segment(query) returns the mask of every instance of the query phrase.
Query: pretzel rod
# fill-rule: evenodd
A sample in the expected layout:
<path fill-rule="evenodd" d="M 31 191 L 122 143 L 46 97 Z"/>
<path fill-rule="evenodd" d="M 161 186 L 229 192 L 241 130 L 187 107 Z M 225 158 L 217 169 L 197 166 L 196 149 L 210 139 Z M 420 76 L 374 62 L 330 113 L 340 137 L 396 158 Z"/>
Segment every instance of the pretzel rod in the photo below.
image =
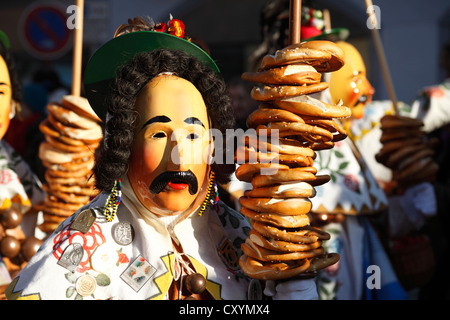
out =
<path fill-rule="evenodd" d="M 84 0 L 77 0 L 76 5 L 78 8 L 78 13 L 76 17 L 77 21 L 76 22 L 75 34 L 74 39 L 73 60 L 72 81 L 72 95 L 76 96 L 80 96 L 81 86 L 81 74 L 82 64 L 83 28 L 83 24 L 84 16 L 83 18 L 84 6 Z"/>
<path fill-rule="evenodd" d="M 371 30 L 375 45 L 377 54 L 382 70 L 383 75 L 387 88 L 390 99 L 392 101 L 394 109 L 396 114 L 398 114 L 397 102 L 397 98 L 395 92 L 392 80 L 387 62 L 383 45 L 379 33 L 378 26 L 378 22 L 374 13 L 373 5 L 372 0 L 365 0 L 367 10 L 366 11 L 371 22 L 372 26 Z"/>
<path fill-rule="evenodd" d="M 289 24 L 290 39 L 289 37 L 290 44 L 293 44 L 300 43 L 301 39 L 301 33 L 300 35 L 301 27 L 301 0 L 290 0 L 290 17 Z"/>

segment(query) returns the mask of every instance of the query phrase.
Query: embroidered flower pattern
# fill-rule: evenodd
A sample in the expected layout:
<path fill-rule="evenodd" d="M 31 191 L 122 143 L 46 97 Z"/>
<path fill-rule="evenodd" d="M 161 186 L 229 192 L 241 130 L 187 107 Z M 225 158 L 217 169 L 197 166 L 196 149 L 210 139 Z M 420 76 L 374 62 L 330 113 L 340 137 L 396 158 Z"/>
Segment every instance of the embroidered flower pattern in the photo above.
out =
<path fill-rule="evenodd" d="M 116 266 L 119 266 L 120 264 L 129 263 L 130 261 L 126 254 L 124 253 L 122 253 L 122 248 L 118 249 L 120 250 L 117 250 L 118 255 L 118 259 L 116 263 Z"/>
<path fill-rule="evenodd" d="M 55 237 L 53 241 L 54 244 L 53 249 L 53 254 L 56 259 L 60 258 L 64 251 L 64 248 L 60 247 L 67 242 L 69 245 L 75 242 L 80 243 L 85 253 L 82 260 L 79 265 L 77 269 L 78 272 L 83 272 L 91 269 L 89 265 L 89 260 L 93 252 L 99 245 L 103 244 L 106 240 L 99 225 L 94 223 L 89 231 L 85 235 L 81 232 L 74 230 L 70 229 L 71 224 L 66 225 Z"/>

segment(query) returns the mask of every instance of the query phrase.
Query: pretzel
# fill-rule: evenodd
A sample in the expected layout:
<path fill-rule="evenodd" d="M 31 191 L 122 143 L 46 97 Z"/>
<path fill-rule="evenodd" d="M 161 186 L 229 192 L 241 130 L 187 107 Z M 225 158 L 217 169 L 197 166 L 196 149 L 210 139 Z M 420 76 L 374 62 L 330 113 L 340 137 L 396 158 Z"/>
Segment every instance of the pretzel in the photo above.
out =
<path fill-rule="evenodd" d="M 63 124 L 72 126 L 83 129 L 91 129 L 98 126 L 97 122 L 89 118 L 80 115 L 71 110 L 59 105 L 55 103 L 51 103 L 47 105 L 47 109 L 52 115 L 54 117 Z"/>
<path fill-rule="evenodd" d="M 256 128 L 258 125 L 265 124 L 272 122 L 296 122 L 305 123 L 303 119 L 298 115 L 297 115 L 292 112 L 286 110 L 274 108 L 267 104 L 262 104 L 261 106 L 250 114 L 247 119 L 246 122 L 247 127 L 252 128 Z"/>
<path fill-rule="evenodd" d="M 303 273 L 309 269 L 310 265 L 310 261 L 306 259 L 298 261 L 272 262 L 263 262 L 252 258 L 245 255 L 242 255 L 239 260 L 239 264 L 242 269 L 246 274 L 252 278 L 256 279 L 265 280 L 270 280 L 272 279 L 279 280 L 291 278 Z"/>
<path fill-rule="evenodd" d="M 437 165 L 432 158 L 434 152 L 430 143 L 424 139 L 425 133 L 421 128 L 424 124 L 421 120 L 395 115 L 386 115 L 380 120 L 382 133 L 380 141 L 383 145 L 379 152 L 375 155 L 375 159 L 380 163 L 391 169 L 393 173 L 393 180 L 402 190 L 412 184 L 433 180 L 438 169 Z"/>
<path fill-rule="evenodd" d="M 308 215 L 304 214 L 300 215 L 283 215 L 272 213 L 262 213 L 251 210 L 245 207 L 241 207 L 241 213 L 248 218 L 257 221 L 275 226 L 286 228 L 296 228 L 306 226 L 310 223 L 310 219 Z"/>
<path fill-rule="evenodd" d="M 78 159 L 87 158 L 93 155 L 93 151 L 88 149 L 82 151 L 70 153 L 61 151 L 53 146 L 47 142 L 41 142 L 39 149 L 39 156 L 43 161 L 47 161 L 50 163 L 57 164 L 68 163 Z"/>
<path fill-rule="evenodd" d="M 76 176 L 77 174 L 63 176 L 59 175 L 59 171 L 47 170 L 44 175 L 46 181 L 51 185 L 59 185 L 74 186 L 78 185 L 83 186 L 93 186 L 95 183 L 95 179 L 91 175 L 91 170 L 87 171 L 85 175 Z"/>
<path fill-rule="evenodd" d="M 248 237 L 245 242 L 241 244 L 241 248 L 246 255 L 250 257 L 264 261 L 285 261 L 306 259 L 315 257 L 324 253 L 324 249 L 321 247 L 307 251 L 285 252 L 281 252 L 267 249 L 254 244 Z"/>
<path fill-rule="evenodd" d="M 332 265 L 336 263 L 340 260 L 340 258 L 339 254 L 335 253 L 326 253 L 328 254 L 320 255 L 315 257 L 310 260 L 310 265 L 307 270 L 309 272 L 314 272 Z"/>
<path fill-rule="evenodd" d="M 299 155 L 310 157 L 314 159 L 316 156 L 314 151 L 310 148 L 304 147 L 302 143 L 296 140 L 292 139 L 283 138 L 279 138 L 276 144 L 269 143 L 263 139 L 257 139 L 256 137 L 244 136 L 240 139 L 240 143 L 244 145 L 252 148 L 258 150 L 266 152 L 268 151 L 275 152 L 280 154 Z"/>
<path fill-rule="evenodd" d="M 282 49 L 276 51 L 274 55 L 268 55 L 264 56 L 261 62 L 261 69 L 264 70 L 277 66 L 298 63 L 304 63 L 312 65 L 319 72 L 331 72 L 340 69 L 344 63 L 344 52 L 338 46 L 331 42 L 327 41 L 315 40 L 317 41 L 311 41 L 293 44 Z"/>
<path fill-rule="evenodd" d="M 292 97 L 302 95 L 310 94 L 322 91 L 329 87 L 328 83 L 324 82 L 320 82 L 315 84 L 296 86 L 280 85 L 274 85 L 254 86 L 250 94 L 252 98 L 257 101 L 270 101 Z"/>
<path fill-rule="evenodd" d="M 58 178 L 61 178 L 74 179 L 76 180 L 71 180 L 76 182 L 78 178 L 78 182 L 82 179 L 86 177 L 88 175 L 92 173 L 91 169 L 87 168 L 80 168 L 79 170 L 75 171 L 56 170 L 50 169 L 47 170 L 50 176 Z"/>
<path fill-rule="evenodd" d="M 80 195 L 73 193 L 69 193 L 58 190 L 50 189 L 47 185 L 43 185 L 43 190 L 51 194 L 67 203 L 76 203 L 77 205 L 81 203 L 86 203 L 90 201 L 90 197 L 87 195 Z"/>
<path fill-rule="evenodd" d="M 299 166 L 312 165 L 312 157 L 304 156 L 300 154 L 280 154 L 276 152 L 260 152 L 246 146 L 239 146 L 236 151 L 236 159 L 238 163 L 242 163 L 244 161 L 247 163 L 257 162 L 264 163 L 270 163 L 293 164 Z"/>
<path fill-rule="evenodd" d="M 70 185 L 54 183 L 47 183 L 45 186 L 51 194 L 53 191 L 62 192 L 69 194 L 82 195 L 91 197 L 95 192 L 93 186 L 85 185 L 87 186 L 80 186 L 83 184 L 78 184 Z"/>
<path fill-rule="evenodd" d="M 76 145 L 72 144 L 68 144 L 63 141 L 64 137 L 63 139 L 57 138 L 52 137 L 48 135 L 45 135 L 45 140 L 52 146 L 62 151 L 69 152 L 78 152 L 85 151 L 86 149 L 94 151 L 99 145 L 99 143 L 87 144 Z"/>
<path fill-rule="evenodd" d="M 308 167 L 301 167 L 299 168 L 292 168 L 288 170 L 279 170 L 275 173 L 270 175 L 265 175 L 257 174 L 252 178 L 251 183 L 254 188 L 264 187 L 279 184 L 296 182 L 307 182 L 313 185 L 319 185 L 329 181 L 330 177 L 327 175 L 316 175 L 310 171 L 303 168 L 310 168 Z"/>
<path fill-rule="evenodd" d="M 239 202 L 242 206 L 254 211 L 274 214 L 294 216 L 299 215 L 303 215 L 309 212 L 312 206 L 311 201 L 307 198 L 290 198 L 284 199 L 262 198 L 256 198 L 240 197 Z"/>
<path fill-rule="evenodd" d="M 312 126 L 307 124 L 292 122 L 273 122 L 266 125 L 261 125 L 256 128 L 258 132 L 265 133 L 260 130 L 267 130 L 267 134 L 270 135 L 272 130 L 276 130 L 277 134 L 281 137 L 292 136 L 300 136 L 305 139 L 311 141 L 333 141 L 333 135 L 327 130 L 320 127 Z"/>
<path fill-rule="evenodd" d="M 314 242 L 318 240 L 328 240 L 331 236 L 327 233 L 318 229 L 308 226 L 297 228 L 279 228 L 256 221 L 252 221 L 252 227 L 258 232 L 262 235 L 273 239 L 305 244 Z"/>
<path fill-rule="evenodd" d="M 291 182 L 293 183 L 288 183 L 271 186 L 265 187 L 254 188 L 250 190 L 246 190 L 243 195 L 247 197 L 268 198 L 289 198 L 310 197 L 310 198 L 315 196 L 316 192 L 314 188 L 311 184 L 304 182 Z"/>
<path fill-rule="evenodd" d="M 380 129 L 383 130 L 401 127 L 402 129 L 406 127 L 412 127 L 419 128 L 423 126 L 423 122 L 421 120 L 408 117 L 404 116 L 394 115 L 384 115 L 380 120 Z"/>
<path fill-rule="evenodd" d="M 306 124 L 320 127 L 330 132 L 333 136 L 333 137 L 332 141 L 335 142 L 340 141 L 346 138 L 347 136 L 347 132 L 335 121 L 331 119 L 319 119 L 304 117 L 304 120 Z"/>
<path fill-rule="evenodd" d="M 297 252 L 298 251 L 307 251 L 319 248 L 323 242 L 321 240 L 311 243 L 307 244 L 295 243 L 286 241 L 271 239 L 263 236 L 256 231 L 257 230 L 252 229 L 249 235 L 249 239 L 254 243 L 259 246 L 270 250 L 277 251 Z"/>
<path fill-rule="evenodd" d="M 327 41 L 311 41 L 289 46 L 270 55 L 265 55 L 257 72 L 247 72 L 242 75 L 242 79 L 256 83 L 251 92 L 251 99 L 264 102 L 247 119 L 247 126 L 256 130 L 256 136 L 242 136 L 236 151 L 236 158 L 244 161 L 236 171 L 236 177 L 242 181 L 251 182 L 252 189 L 246 191 L 240 199 L 241 213 L 251 221 L 252 229 L 249 236 L 241 246 L 244 254 L 239 261 L 241 267 L 246 274 L 253 278 L 262 279 L 285 279 L 302 274 L 310 276 L 317 270 L 338 261 L 339 255 L 327 256 L 321 242 L 330 238 L 328 233 L 309 226 L 311 219 L 309 212 L 312 206 L 310 198 L 315 196 L 315 187 L 329 181 L 330 175 L 317 175 L 317 171 L 314 167 L 315 151 L 333 148 L 335 142 L 341 141 L 347 137 L 347 133 L 334 118 L 345 118 L 351 116 L 351 110 L 340 102 L 336 105 L 327 104 L 309 95 L 328 89 L 328 83 L 321 82 L 317 72 L 328 72 L 338 70 L 343 64 L 343 51 L 334 43 Z M 310 261 L 314 261 L 313 267 Z"/>
<path fill-rule="evenodd" d="M 266 70 L 262 70 L 259 72 L 245 72 L 241 75 L 241 79 L 252 82 L 257 82 L 267 84 L 290 85 L 301 85 L 305 84 L 308 85 L 312 84 L 319 83 L 321 78 L 321 73 L 317 72 L 315 68 L 307 64 L 293 64 L 289 65 L 273 68 Z"/>
<path fill-rule="evenodd" d="M 81 116 L 89 118 L 98 123 L 102 122 L 101 121 L 101 120 L 93 110 L 88 101 L 86 98 L 80 96 L 70 95 L 66 95 L 62 97 L 61 102 L 62 106 L 63 106 L 73 111 Z"/>
<path fill-rule="evenodd" d="M 54 128 L 66 136 L 73 139 L 80 140 L 86 143 L 96 143 L 100 141 L 103 136 L 101 127 L 97 125 L 97 126 L 87 129 L 78 128 L 66 125 L 59 121 L 51 114 L 49 114 L 47 119 L 51 123 Z"/>
<path fill-rule="evenodd" d="M 336 105 L 332 105 L 311 97 L 307 95 L 301 95 L 280 100 L 276 100 L 272 102 L 274 105 L 285 110 L 287 110 L 297 114 L 303 115 L 320 117 L 329 118 L 346 118 L 351 116 L 351 112 L 350 108 L 344 106 Z"/>
<path fill-rule="evenodd" d="M 78 159 L 74 161 L 70 162 L 62 163 L 50 163 L 46 160 L 42 160 L 43 165 L 47 168 L 54 171 L 67 171 L 76 172 L 82 170 L 91 170 L 94 166 L 94 162 L 95 162 L 93 157 L 89 157 L 86 159 Z"/>
<path fill-rule="evenodd" d="M 257 174 L 261 174 L 263 173 L 267 175 L 271 175 L 275 173 L 279 170 L 288 170 L 289 166 L 281 164 L 273 163 L 253 163 L 255 164 L 243 163 L 236 169 L 235 174 L 239 180 L 247 182 L 251 182 L 252 178 Z"/>
<path fill-rule="evenodd" d="M 275 67 L 291 64 L 308 64 L 314 66 L 319 65 L 331 59 L 331 54 L 320 50 L 311 50 L 306 48 L 298 47 L 288 47 L 281 50 L 277 50 L 273 55 L 268 55 L 264 56 L 261 62 L 260 66 L 261 70 L 266 70 Z"/>

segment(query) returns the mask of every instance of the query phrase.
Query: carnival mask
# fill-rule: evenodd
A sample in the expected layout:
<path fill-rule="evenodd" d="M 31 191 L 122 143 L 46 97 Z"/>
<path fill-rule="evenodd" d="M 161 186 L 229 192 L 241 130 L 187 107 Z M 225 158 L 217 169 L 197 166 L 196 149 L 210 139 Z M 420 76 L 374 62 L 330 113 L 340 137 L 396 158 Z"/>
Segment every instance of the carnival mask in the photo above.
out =
<path fill-rule="evenodd" d="M 345 63 L 342 68 L 335 72 L 331 73 L 330 84 L 330 92 L 334 103 L 337 103 L 339 99 L 342 99 L 344 105 L 352 108 L 352 117 L 359 119 L 364 116 L 364 106 L 371 101 L 374 93 L 374 89 L 366 78 L 366 70 L 364 62 L 360 54 L 356 48 L 347 42 L 340 41 L 336 43 L 345 53 Z"/>
<path fill-rule="evenodd" d="M 208 158 L 213 152 L 209 131 L 210 127 L 205 104 L 200 93 L 193 84 L 186 80 L 172 75 L 159 75 L 150 81 L 141 91 L 137 97 L 135 107 L 139 114 L 129 165 L 128 177 L 135 193 L 143 205 L 152 212 L 158 215 L 175 215 L 195 207 L 204 200 L 209 171 Z"/>
<path fill-rule="evenodd" d="M 0 55 L 0 140 L 3 138 L 9 126 L 10 120 L 12 118 L 11 114 L 14 107 L 12 103 L 12 91 L 10 77 L 9 73 L 8 68 L 4 59 Z"/>

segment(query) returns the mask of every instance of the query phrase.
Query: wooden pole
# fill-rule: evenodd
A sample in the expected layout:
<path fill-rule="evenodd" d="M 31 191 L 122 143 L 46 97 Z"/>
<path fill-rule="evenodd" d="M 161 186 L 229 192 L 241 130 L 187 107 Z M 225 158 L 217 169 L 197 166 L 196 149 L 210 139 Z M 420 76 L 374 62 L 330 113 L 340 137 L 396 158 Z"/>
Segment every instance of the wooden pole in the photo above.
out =
<path fill-rule="evenodd" d="M 301 39 L 301 0 L 290 0 L 290 4 L 289 35 L 289 40 L 290 44 L 293 44 L 300 43 Z"/>
<path fill-rule="evenodd" d="M 325 32 L 330 32 L 331 30 L 331 24 L 330 13 L 328 9 L 324 9 L 323 12 L 324 23 L 325 29 L 324 27 Z"/>
<path fill-rule="evenodd" d="M 84 7 L 84 0 L 76 0 L 76 4 L 78 8 L 78 13 L 76 17 L 76 24 L 74 39 L 73 57 L 72 80 L 72 95 L 76 96 L 80 96 L 81 88 L 82 57 L 83 35 Z"/>
<path fill-rule="evenodd" d="M 389 69 L 386 58 L 385 53 L 381 39 L 379 34 L 378 23 L 373 7 L 372 0 L 365 0 L 367 14 L 369 19 L 371 19 L 371 30 L 378 58 L 381 66 L 384 79 L 386 84 L 389 97 L 393 104 L 394 109 L 396 114 L 398 114 L 397 102 L 398 103 Z"/>

